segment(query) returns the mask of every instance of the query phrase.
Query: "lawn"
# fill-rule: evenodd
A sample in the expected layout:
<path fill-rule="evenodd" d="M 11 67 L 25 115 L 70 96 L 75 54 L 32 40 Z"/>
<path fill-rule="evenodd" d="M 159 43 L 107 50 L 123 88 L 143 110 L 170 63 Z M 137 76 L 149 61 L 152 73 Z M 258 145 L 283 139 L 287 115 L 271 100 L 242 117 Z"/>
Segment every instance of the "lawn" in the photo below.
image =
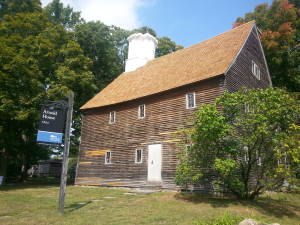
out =
<path fill-rule="evenodd" d="M 234 218 L 247 218 L 252 217 L 266 223 L 276 222 L 282 225 L 287 224 L 299 224 L 300 218 L 300 195 L 281 193 L 276 193 L 261 197 L 256 201 L 251 202 L 241 201 L 230 198 L 204 196 L 171 192 L 162 192 L 149 195 L 124 195 L 128 190 L 113 189 L 101 187 L 77 187 L 73 186 L 74 179 L 70 179 L 68 182 L 64 215 L 59 216 L 57 212 L 59 193 L 59 179 L 55 178 L 31 178 L 27 183 L 10 183 L 6 186 L 0 186 L 0 224 L 198 224 L 214 224 L 207 222 L 214 218 L 220 218 L 226 214 Z"/>

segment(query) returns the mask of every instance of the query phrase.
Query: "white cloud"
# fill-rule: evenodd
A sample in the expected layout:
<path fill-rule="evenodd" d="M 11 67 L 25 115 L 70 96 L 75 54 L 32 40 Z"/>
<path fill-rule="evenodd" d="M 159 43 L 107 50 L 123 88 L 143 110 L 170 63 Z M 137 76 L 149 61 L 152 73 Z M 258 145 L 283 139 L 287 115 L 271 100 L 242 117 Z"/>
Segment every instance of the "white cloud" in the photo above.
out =
<path fill-rule="evenodd" d="M 95 20 L 99 20 L 107 25 L 114 25 L 130 30 L 138 28 L 142 25 L 141 17 L 140 19 L 138 12 L 139 7 L 147 7 L 155 4 L 155 0 L 83 0 L 60 0 L 66 7 L 68 3 L 76 11 L 82 11 L 81 16 L 87 21 Z M 43 7 L 50 3 L 53 0 L 41 0 Z"/>

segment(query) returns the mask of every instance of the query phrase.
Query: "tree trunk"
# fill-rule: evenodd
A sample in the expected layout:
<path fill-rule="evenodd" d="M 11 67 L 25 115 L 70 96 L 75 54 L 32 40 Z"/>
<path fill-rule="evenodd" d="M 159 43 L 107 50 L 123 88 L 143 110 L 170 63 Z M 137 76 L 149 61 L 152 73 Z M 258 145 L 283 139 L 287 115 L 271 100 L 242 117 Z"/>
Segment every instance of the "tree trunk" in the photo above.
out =
<path fill-rule="evenodd" d="M 1 159 L 0 170 L 0 176 L 3 176 L 2 185 L 2 186 L 5 185 L 6 181 L 6 174 L 8 162 L 8 156 L 6 150 L 4 149 Z"/>
<path fill-rule="evenodd" d="M 23 161 L 22 159 L 22 165 L 21 176 L 19 180 L 19 182 L 22 182 L 27 181 L 27 174 L 26 165 L 27 163 L 26 156 L 24 153 L 22 156 Z"/>

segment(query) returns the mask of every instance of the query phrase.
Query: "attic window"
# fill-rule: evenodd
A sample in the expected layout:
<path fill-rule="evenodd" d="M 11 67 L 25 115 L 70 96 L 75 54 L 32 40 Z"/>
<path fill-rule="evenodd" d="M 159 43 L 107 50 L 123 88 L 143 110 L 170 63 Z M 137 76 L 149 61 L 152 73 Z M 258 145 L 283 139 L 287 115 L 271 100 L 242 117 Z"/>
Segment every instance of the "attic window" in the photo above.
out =
<path fill-rule="evenodd" d="M 259 81 L 260 79 L 260 69 L 254 61 L 252 61 L 252 72 Z"/>
<path fill-rule="evenodd" d="M 105 152 L 105 164 L 111 164 L 111 153 L 112 152 L 109 151 Z"/>
<path fill-rule="evenodd" d="M 138 112 L 138 118 L 145 118 L 145 104 L 141 105 L 139 105 Z"/>
<path fill-rule="evenodd" d="M 195 105 L 195 93 L 193 92 L 194 93 L 190 93 L 186 94 L 186 101 L 187 109 L 193 108 L 197 107 Z"/>
<path fill-rule="evenodd" d="M 142 163 L 142 149 L 136 149 L 135 159 L 135 163 Z"/>
<path fill-rule="evenodd" d="M 109 113 L 111 114 L 110 115 L 109 124 L 114 124 L 115 122 L 115 117 L 116 113 L 117 112 L 113 111 Z"/>

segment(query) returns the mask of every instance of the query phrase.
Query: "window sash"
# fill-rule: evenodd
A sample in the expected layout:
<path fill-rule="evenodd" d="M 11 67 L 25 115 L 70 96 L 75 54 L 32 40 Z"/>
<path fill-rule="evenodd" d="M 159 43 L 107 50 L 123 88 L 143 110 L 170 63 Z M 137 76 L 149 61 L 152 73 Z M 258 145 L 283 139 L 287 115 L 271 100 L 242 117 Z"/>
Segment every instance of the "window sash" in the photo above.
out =
<path fill-rule="evenodd" d="M 111 151 L 107 151 L 106 153 L 105 151 L 105 164 L 111 164 Z"/>
<path fill-rule="evenodd" d="M 244 149 L 245 157 L 245 162 L 248 162 L 249 161 L 248 154 L 248 148 L 249 147 L 245 146 L 242 148 Z"/>
<path fill-rule="evenodd" d="M 110 115 L 109 124 L 114 124 L 115 122 L 115 117 L 116 113 L 117 112 L 113 111 L 109 113 L 111 114 Z"/>
<path fill-rule="evenodd" d="M 252 72 L 259 81 L 260 79 L 260 69 L 257 64 L 253 61 L 252 62 Z"/>
<path fill-rule="evenodd" d="M 195 93 L 188 93 L 187 95 L 186 93 L 186 98 L 187 108 L 195 108 Z"/>
<path fill-rule="evenodd" d="M 135 163 L 142 163 L 142 149 L 136 149 L 135 154 Z"/>
<path fill-rule="evenodd" d="M 192 145 L 186 145 L 186 158 L 188 158 L 189 153 L 191 146 Z"/>
<path fill-rule="evenodd" d="M 138 118 L 145 118 L 145 104 L 141 105 L 140 104 L 138 114 Z"/>

